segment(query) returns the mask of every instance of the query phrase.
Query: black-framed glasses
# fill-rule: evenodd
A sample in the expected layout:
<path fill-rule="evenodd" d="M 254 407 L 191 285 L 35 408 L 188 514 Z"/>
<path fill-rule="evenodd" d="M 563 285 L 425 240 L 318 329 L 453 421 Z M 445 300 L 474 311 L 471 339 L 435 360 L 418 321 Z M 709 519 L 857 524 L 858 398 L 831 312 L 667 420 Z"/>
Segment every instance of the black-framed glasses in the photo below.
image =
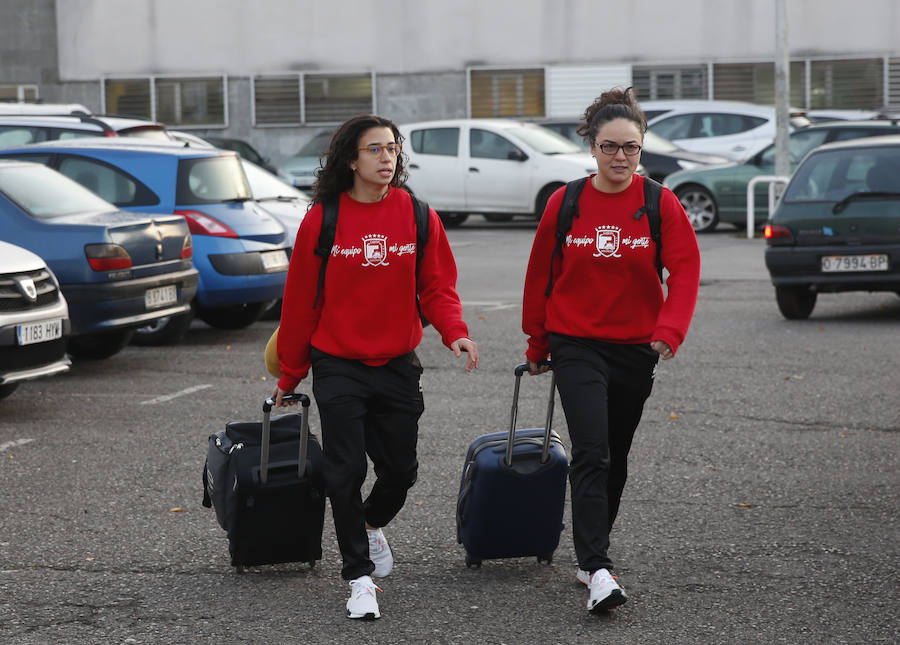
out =
<path fill-rule="evenodd" d="M 364 147 L 358 148 L 358 152 L 366 152 L 375 157 L 380 156 L 383 151 L 387 151 L 390 156 L 395 157 L 399 155 L 402 147 L 400 143 L 390 143 L 385 145 L 374 144 Z"/>
<path fill-rule="evenodd" d="M 643 146 L 632 143 L 628 143 L 621 145 L 611 141 L 606 141 L 600 142 L 594 141 L 594 145 L 604 154 L 612 156 L 616 154 L 621 148 L 626 156 L 632 156 L 637 155 L 641 150 Z"/>

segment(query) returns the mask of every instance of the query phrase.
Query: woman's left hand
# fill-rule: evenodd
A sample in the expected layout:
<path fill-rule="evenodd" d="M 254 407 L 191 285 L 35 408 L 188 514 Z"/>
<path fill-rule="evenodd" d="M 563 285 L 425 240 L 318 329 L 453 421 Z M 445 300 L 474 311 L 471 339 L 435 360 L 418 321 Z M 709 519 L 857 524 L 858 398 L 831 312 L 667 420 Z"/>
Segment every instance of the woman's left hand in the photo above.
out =
<path fill-rule="evenodd" d="M 657 352 L 663 360 L 667 360 L 673 358 L 674 354 L 670 347 L 665 342 L 656 340 L 650 343 L 651 348 Z"/>
<path fill-rule="evenodd" d="M 468 357 L 465 368 L 468 373 L 479 366 L 479 355 L 476 343 L 470 339 L 463 337 L 451 343 L 450 348 L 454 353 L 456 357 L 460 357 L 463 352 L 468 352 Z"/>

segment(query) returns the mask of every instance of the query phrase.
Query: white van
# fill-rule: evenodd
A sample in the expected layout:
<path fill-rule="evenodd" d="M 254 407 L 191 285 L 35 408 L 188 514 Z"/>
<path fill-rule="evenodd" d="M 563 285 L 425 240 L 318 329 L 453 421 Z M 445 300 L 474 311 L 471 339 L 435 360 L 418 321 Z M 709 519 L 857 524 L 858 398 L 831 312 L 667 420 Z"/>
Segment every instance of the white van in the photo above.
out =
<path fill-rule="evenodd" d="M 515 214 L 540 218 L 550 194 L 567 182 L 596 172 L 596 165 L 591 155 L 567 139 L 539 125 L 507 119 L 456 119 L 405 124 L 398 126 L 404 138 L 403 151 L 408 158 L 408 186 L 440 214 L 445 226 L 458 226 L 472 213 L 479 213 L 490 221 L 510 220 Z"/>

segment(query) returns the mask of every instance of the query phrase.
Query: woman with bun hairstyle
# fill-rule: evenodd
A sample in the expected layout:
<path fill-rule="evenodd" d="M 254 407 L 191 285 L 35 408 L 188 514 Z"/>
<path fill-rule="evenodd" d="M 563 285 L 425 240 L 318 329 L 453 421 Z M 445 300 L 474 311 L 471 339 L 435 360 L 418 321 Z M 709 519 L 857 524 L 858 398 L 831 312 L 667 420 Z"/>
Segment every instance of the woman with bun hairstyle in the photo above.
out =
<path fill-rule="evenodd" d="M 412 197 L 404 188 L 405 174 L 401 135 L 393 121 L 374 115 L 362 115 L 346 121 L 335 131 L 314 188 L 313 205 L 300 226 L 292 254 L 284 292 L 277 347 L 281 375 L 274 394 L 278 408 L 312 369 L 314 394 L 322 427 L 326 491 L 330 499 L 342 563 L 341 576 L 351 584 L 351 595 L 346 607 L 347 617 L 372 620 L 380 617 L 373 578 L 390 574 L 394 558 L 382 530 L 404 506 L 408 489 L 416 482 L 418 421 L 425 407 L 419 381 L 423 369 L 414 351 L 423 335 L 417 296 L 423 313 L 457 357 L 467 351 L 466 372 L 479 366 L 478 348 L 469 337 L 456 287 L 456 265 L 439 216 L 430 209 L 427 241 L 417 269 L 417 227 Z M 316 254 L 323 218 L 323 203 L 340 200 L 335 235 L 321 293 L 317 286 L 323 259 Z M 365 501 L 360 493 L 367 472 L 367 453 L 372 460 L 377 479 Z"/>
<path fill-rule="evenodd" d="M 575 216 L 560 253 L 554 254 L 558 216 L 565 189 L 561 188 L 550 197 L 534 239 L 524 286 L 523 330 L 528 338 L 526 357 L 533 375 L 549 369 L 540 362 L 551 357 L 572 446 L 570 477 L 574 545 L 578 561 L 577 580 L 589 587 L 588 611 L 603 612 L 627 601 L 627 594 L 612 575 L 613 563 L 609 556 L 610 536 L 627 476 L 627 456 L 654 379 L 658 359 L 669 360 L 676 355 L 691 322 L 698 293 L 700 262 L 696 236 L 679 200 L 667 189 L 662 189 L 659 210 L 661 218 L 661 263 L 668 272 L 664 294 L 657 268 L 656 247 L 649 230 L 648 217 L 638 214 L 644 202 L 644 177 L 635 174 L 647 125 L 632 88 L 607 90 L 586 109 L 578 132 L 587 139 L 598 169 L 581 191 Z"/>

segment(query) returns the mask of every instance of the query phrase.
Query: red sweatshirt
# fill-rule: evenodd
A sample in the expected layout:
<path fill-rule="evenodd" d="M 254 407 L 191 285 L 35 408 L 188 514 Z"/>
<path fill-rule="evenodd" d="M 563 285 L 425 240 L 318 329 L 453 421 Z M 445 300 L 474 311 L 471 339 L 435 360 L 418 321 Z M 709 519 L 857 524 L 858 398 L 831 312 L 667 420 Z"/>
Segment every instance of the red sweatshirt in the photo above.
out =
<path fill-rule="evenodd" d="M 647 215 L 635 220 L 633 216 L 643 204 L 643 177 L 635 175 L 631 185 L 621 193 L 604 193 L 595 189 L 588 180 L 579 199 L 578 212 L 563 248 L 563 260 L 555 259 L 553 288 L 549 299 L 545 296 L 555 238 L 558 214 L 564 191 L 561 187 L 550 198 L 536 233 L 526 275 L 523 308 L 523 330 L 528 337 L 527 359 L 537 362 L 549 355 L 548 332 L 626 344 L 664 341 L 675 353 L 684 339 L 693 314 L 699 286 L 700 260 L 695 234 L 681 204 L 670 190 L 664 188 L 660 205 L 661 216 L 662 264 L 670 272 L 666 282 L 668 294 L 665 298 L 656 270 L 656 249 L 650 235 Z"/>
<path fill-rule="evenodd" d="M 337 357 L 360 360 L 371 365 L 380 365 L 414 350 L 422 338 L 422 328 L 416 304 L 416 224 L 410 195 L 405 190 L 392 188 L 384 199 L 376 203 L 356 202 L 345 193 L 341 195 L 334 245 L 327 267 L 324 287 L 314 310 L 321 259 L 315 254 L 323 217 L 322 204 L 317 204 L 308 212 L 299 229 L 286 280 L 277 348 L 282 375 L 277 386 L 291 392 L 309 372 L 311 346 Z M 422 312 L 441 335 L 445 346 L 469 334 L 461 317 L 462 307 L 455 287 L 457 275 L 455 262 L 439 216 L 431 209 L 428 241 L 420 264 L 418 288 Z"/>

